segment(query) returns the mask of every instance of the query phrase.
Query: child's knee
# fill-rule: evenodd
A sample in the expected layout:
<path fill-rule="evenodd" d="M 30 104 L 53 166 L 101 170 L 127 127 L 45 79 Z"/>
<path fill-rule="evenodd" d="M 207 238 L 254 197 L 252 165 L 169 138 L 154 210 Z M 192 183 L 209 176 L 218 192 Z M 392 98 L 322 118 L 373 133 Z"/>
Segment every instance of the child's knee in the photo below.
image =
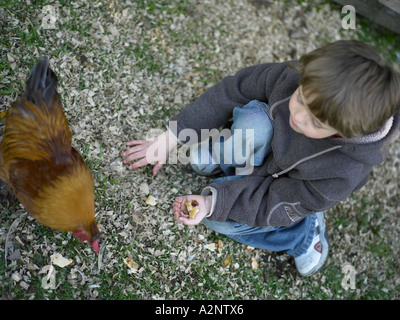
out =
<path fill-rule="evenodd" d="M 242 107 L 238 107 L 234 109 L 234 121 L 231 128 L 233 134 L 235 134 L 234 130 L 241 129 L 242 131 L 242 135 L 245 139 L 247 132 L 246 134 L 246 130 L 252 130 L 254 142 L 254 147 L 256 150 L 262 148 L 267 144 L 269 145 L 273 135 L 274 128 L 271 120 L 268 113 L 269 111 L 269 106 L 265 103 L 255 100 L 253 100 L 248 104 Z"/>

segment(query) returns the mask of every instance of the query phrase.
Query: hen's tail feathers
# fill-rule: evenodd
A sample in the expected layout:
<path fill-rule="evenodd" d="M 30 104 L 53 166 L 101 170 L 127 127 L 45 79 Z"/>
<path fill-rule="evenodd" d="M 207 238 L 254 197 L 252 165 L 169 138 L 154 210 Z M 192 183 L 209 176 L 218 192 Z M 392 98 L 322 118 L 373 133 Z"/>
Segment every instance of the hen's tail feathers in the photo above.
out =
<path fill-rule="evenodd" d="M 55 74 L 51 69 L 47 57 L 41 57 L 38 62 L 33 68 L 26 82 L 26 86 L 24 94 L 13 103 L 7 115 L 3 142 L 0 146 L 4 164 L 9 162 L 13 159 L 40 160 L 53 161 L 56 159 L 67 159 L 71 152 L 71 135 L 66 118 L 62 108 L 60 96 L 57 92 L 57 78 Z"/>
<path fill-rule="evenodd" d="M 26 82 L 25 96 L 24 98 L 29 101 L 36 105 L 38 107 L 41 109 L 43 102 L 48 109 L 52 104 L 57 87 L 57 78 L 55 74 L 49 66 L 49 61 L 47 57 L 43 56 L 39 60 L 33 68 Z"/>

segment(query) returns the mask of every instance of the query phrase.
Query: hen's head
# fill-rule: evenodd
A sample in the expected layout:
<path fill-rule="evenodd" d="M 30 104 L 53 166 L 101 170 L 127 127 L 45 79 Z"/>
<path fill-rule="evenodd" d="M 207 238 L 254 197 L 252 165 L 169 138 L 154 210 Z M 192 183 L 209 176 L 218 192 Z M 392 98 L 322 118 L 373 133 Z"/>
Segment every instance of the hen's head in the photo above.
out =
<path fill-rule="evenodd" d="M 93 221 L 93 222 L 89 224 L 84 226 L 81 228 L 74 231 L 73 230 L 73 234 L 82 242 L 86 241 L 92 246 L 93 250 L 97 253 L 99 253 L 100 249 L 99 244 L 100 233 L 98 228 L 96 222 Z"/>

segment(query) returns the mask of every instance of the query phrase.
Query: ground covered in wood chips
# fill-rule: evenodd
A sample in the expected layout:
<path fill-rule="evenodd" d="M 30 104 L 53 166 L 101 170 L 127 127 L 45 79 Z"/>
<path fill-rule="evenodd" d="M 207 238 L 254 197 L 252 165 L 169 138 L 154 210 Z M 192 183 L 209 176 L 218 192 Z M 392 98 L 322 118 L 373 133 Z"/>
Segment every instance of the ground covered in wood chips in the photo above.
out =
<path fill-rule="evenodd" d="M 220 1 L 206 0 L 135 1 L 131 0 L 52 2 L 27 0 L 17 4 L 0 5 L 0 71 L 1 85 L 0 112 L 5 110 L 23 90 L 28 73 L 40 56 L 47 55 L 59 81 L 59 90 L 73 136 L 73 144 L 84 157 L 95 178 L 96 216 L 102 235 L 102 252 L 98 255 L 71 235 L 40 226 L 11 196 L 2 196 L 0 208 L 0 299 L 398 299 L 400 290 L 400 200 L 399 196 L 400 136 L 393 140 L 387 162 L 374 169 L 367 185 L 326 214 L 330 235 L 330 254 L 325 266 L 318 275 L 304 279 L 297 272 L 292 259 L 283 253 L 273 253 L 243 246 L 202 226 L 188 227 L 177 223 L 173 218 L 171 207 L 175 196 L 199 193 L 211 180 L 192 174 L 184 164 L 167 164 L 157 176 L 152 177 L 151 166 L 130 172 L 122 162 L 122 153 L 128 140 L 148 137 L 165 128 L 166 121 L 214 83 L 246 66 L 258 63 L 295 59 L 329 41 L 359 37 L 359 30 L 342 30 L 340 8 L 321 1 L 308 2 L 255 0 Z"/>

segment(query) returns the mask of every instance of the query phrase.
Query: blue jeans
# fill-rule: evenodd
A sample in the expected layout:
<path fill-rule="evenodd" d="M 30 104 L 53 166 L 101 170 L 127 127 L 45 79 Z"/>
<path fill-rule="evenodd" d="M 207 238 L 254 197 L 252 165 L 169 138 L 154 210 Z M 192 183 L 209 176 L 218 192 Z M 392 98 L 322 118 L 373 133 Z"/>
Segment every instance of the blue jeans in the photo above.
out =
<path fill-rule="evenodd" d="M 293 257 L 297 257 L 306 252 L 311 243 L 313 238 L 316 218 L 313 214 L 303 219 L 288 227 L 275 227 L 271 226 L 263 227 L 251 227 L 241 222 L 237 222 L 229 219 L 224 222 L 213 221 L 206 218 L 203 221 L 209 228 L 217 232 L 225 235 L 241 243 L 258 248 L 273 251 L 284 251 Z M 269 108 L 267 104 L 255 100 L 242 107 L 235 108 L 233 114 L 233 123 L 231 128 L 232 136 L 228 139 L 218 142 L 219 148 L 213 145 L 210 151 L 218 150 L 220 153 L 220 159 L 224 159 L 226 150 L 235 158 L 235 152 L 242 152 L 250 141 L 246 141 L 247 136 L 242 134 L 242 143 L 240 149 L 240 143 L 233 143 L 235 133 L 235 129 L 242 129 L 242 133 L 247 129 L 254 129 L 253 141 L 250 144 L 254 147 L 251 155 L 250 163 L 255 166 L 261 165 L 270 151 L 273 134 L 273 124 L 268 114 Z M 243 163 L 239 164 L 233 160 L 231 161 L 220 162 L 220 167 L 227 176 L 216 179 L 212 183 L 218 183 L 224 181 L 241 178 L 244 175 L 235 175 L 237 168 L 244 167 Z M 242 154 L 237 158 L 242 158 Z"/>
<path fill-rule="evenodd" d="M 219 143 L 220 160 L 220 166 L 223 172 L 228 176 L 240 175 L 247 174 L 240 170 L 246 167 L 250 167 L 262 165 L 266 156 L 270 151 L 274 129 L 268 113 L 270 107 L 266 104 L 255 100 L 243 107 L 236 107 L 233 112 L 233 123 L 230 129 L 232 135 L 228 139 L 224 140 Z M 227 165 L 224 161 L 225 157 L 230 158 Z M 230 151 L 228 156 L 225 155 L 228 149 Z M 214 144 L 212 150 L 218 149 Z M 248 172 L 250 170 L 243 170 Z"/>

